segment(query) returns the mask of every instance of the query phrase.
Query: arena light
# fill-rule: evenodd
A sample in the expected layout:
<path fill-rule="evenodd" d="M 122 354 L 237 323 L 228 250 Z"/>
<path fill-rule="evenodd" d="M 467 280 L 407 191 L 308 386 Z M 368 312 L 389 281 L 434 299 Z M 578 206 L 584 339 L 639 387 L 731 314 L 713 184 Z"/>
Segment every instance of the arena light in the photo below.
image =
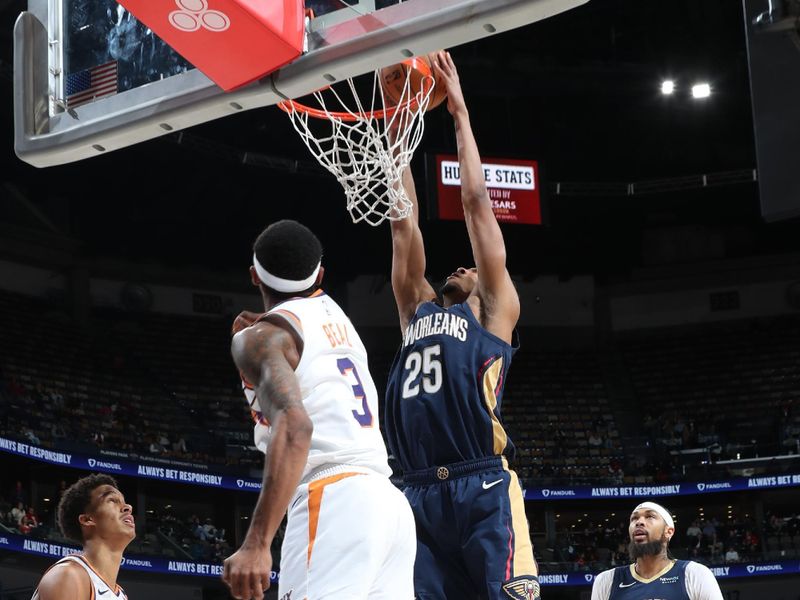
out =
<path fill-rule="evenodd" d="M 675 82 L 672 80 L 664 80 L 661 84 L 661 93 L 664 95 L 672 95 L 675 90 Z"/>
<path fill-rule="evenodd" d="M 711 93 L 711 86 L 707 83 L 700 83 L 693 85 L 691 90 L 693 98 L 698 99 L 702 99 L 710 97 Z"/>

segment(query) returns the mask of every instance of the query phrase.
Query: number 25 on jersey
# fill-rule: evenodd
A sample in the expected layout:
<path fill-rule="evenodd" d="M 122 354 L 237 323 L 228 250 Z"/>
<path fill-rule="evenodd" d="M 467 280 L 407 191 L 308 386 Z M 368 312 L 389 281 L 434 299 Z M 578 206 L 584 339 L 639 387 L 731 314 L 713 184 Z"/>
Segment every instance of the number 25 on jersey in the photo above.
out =
<path fill-rule="evenodd" d="M 441 388 L 442 380 L 441 347 L 438 343 L 410 353 L 407 357 L 404 366 L 402 397 L 408 399 L 418 395 L 421 387 L 425 394 L 435 394 Z"/>

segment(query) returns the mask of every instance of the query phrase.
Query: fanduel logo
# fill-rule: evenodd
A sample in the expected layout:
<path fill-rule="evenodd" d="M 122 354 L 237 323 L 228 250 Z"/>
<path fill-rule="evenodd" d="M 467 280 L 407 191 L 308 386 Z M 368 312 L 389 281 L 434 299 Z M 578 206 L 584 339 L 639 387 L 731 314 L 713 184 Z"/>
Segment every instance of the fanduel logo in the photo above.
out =
<path fill-rule="evenodd" d="M 95 460 L 90 458 L 88 461 L 89 466 L 93 468 L 97 467 L 103 469 L 117 471 L 123 471 L 121 464 L 113 463 L 108 462 Z"/>
<path fill-rule="evenodd" d="M 575 496 L 576 494 L 574 490 L 555 490 L 543 489 L 541 494 L 545 497 L 554 496 Z"/>
<path fill-rule="evenodd" d="M 585 574 L 585 580 L 588 582 L 592 582 L 594 575 L 590 574 Z"/>
<path fill-rule="evenodd" d="M 733 487 L 730 482 L 720 482 L 718 483 L 710 483 L 712 484 L 698 483 L 697 488 L 700 492 L 707 490 L 729 489 Z"/>
<path fill-rule="evenodd" d="M 151 562 L 147 560 L 141 560 L 135 559 L 123 558 L 122 565 L 132 567 L 141 567 L 152 568 Z"/>
<path fill-rule="evenodd" d="M 253 482 L 245 480 L 239 479 L 235 481 L 239 488 L 258 490 L 262 489 L 261 488 L 261 484 L 257 482 Z"/>
<path fill-rule="evenodd" d="M 778 564 L 771 564 L 767 565 L 747 565 L 747 571 L 751 574 L 755 572 L 778 572 L 783 571 L 782 565 Z"/>

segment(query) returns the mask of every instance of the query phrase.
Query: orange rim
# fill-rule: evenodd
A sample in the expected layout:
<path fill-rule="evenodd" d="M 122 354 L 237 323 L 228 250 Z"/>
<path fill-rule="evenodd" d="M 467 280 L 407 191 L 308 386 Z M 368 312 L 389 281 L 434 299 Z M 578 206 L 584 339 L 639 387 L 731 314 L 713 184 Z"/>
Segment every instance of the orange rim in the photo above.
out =
<path fill-rule="evenodd" d="M 318 119 L 335 119 L 350 122 L 366 119 L 378 119 L 393 116 L 398 110 L 407 108 L 412 109 L 419 105 L 415 97 L 404 103 L 391 107 L 372 111 L 352 113 L 348 112 L 328 111 L 303 104 L 295 100 L 289 99 L 280 102 L 276 105 L 286 113 L 296 112 L 303 113 Z M 423 93 L 429 93 L 428 85 L 432 87 L 432 71 L 428 64 L 416 57 L 400 62 L 410 68 L 421 72 L 423 76 Z M 319 91 L 323 91 L 331 86 L 326 86 Z"/>

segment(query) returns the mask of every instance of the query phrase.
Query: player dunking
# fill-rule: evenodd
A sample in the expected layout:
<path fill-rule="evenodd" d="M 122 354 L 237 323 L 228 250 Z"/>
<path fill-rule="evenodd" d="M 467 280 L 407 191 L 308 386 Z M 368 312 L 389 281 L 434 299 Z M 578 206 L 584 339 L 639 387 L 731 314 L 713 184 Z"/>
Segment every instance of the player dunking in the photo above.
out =
<path fill-rule="evenodd" d="M 125 592 L 116 582 L 124 550 L 135 537 L 135 526 L 131 505 L 126 503 L 114 479 L 108 475 L 94 474 L 78 480 L 64 492 L 57 508 L 58 524 L 63 536 L 83 546 L 83 553 L 67 556 L 58 561 L 46 571 L 33 595 L 31 600 L 61 600 L 66 598 L 79 600 L 104 599 L 128 600 Z"/>
<path fill-rule="evenodd" d="M 509 470 L 506 457 L 513 457 L 514 448 L 500 421 L 502 395 L 511 360 L 518 346 L 515 331 L 520 309 L 518 296 L 506 267 L 506 252 L 502 234 L 492 211 L 481 164 L 455 66 L 448 52 L 431 55 L 437 84 L 446 86 L 449 112 L 454 117 L 462 184 L 461 197 L 476 268 L 459 268 L 448 277 L 441 291 L 441 305 L 425 276 L 426 263 L 413 180 L 407 170 L 403 183 L 415 207 L 411 217 L 392 223 L 393 256 L 392 282 L 404 338 L 392 368 L 387 389 L 385 420 L 389 447 L 405 471 L 405 492 L 416 518 L 418 542 L 414 589 L 420 600 L 463 598 L 515 598 L 529 600 L 539 597 L 538 569 L 533 554 L 521 488 L 515 473 Z"/>
<path fill-rule="evenodd" d="M 232 345 L 233 359 L 242 376 L 244 390 L 255 420 L 255 443 L 265 454 L 263 482 L 247 535 L 240 549 L 225 561 L 223 578 L 236 598 L 261 599 L 270 582 L 270 544 L 288 508 L 288 521 L 281 553 L 279 593 L 280 598 L 324 600 L 409 600 L 413 599 L 414 526 L 412 513 L 404 496 L 390 483 L 386 449 L 379 429 L 377 392 L 367 366 L 367 354 L 360 338 L 342 309 L 319 287 L 323 276 L 321 243 L 309 229 L 294 221 L 281 221 L 266 228 L 255 242 L 251 280 L 260 290 L 264 304 L 264 314 L 243 313 L 237 319 Z"/>

